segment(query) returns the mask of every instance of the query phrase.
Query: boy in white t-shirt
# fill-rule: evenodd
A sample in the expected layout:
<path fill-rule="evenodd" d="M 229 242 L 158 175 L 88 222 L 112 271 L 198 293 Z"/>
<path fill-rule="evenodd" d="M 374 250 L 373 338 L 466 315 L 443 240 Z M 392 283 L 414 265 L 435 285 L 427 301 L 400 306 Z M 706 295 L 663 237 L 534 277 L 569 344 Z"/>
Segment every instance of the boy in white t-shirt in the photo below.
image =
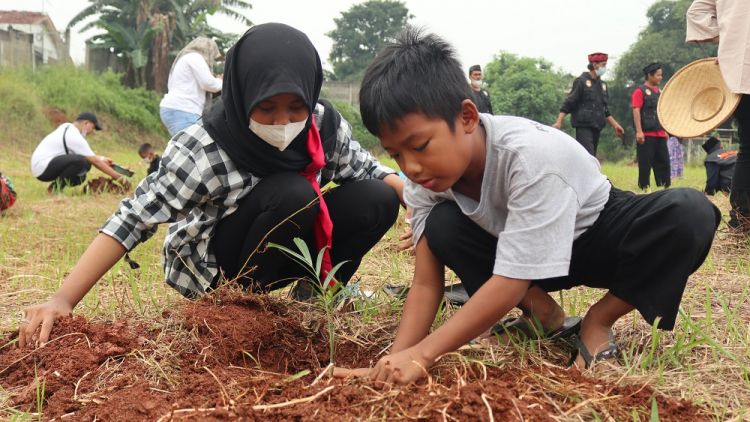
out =
<path fill-rule="evenodd" d="M 618 354 L 610 329 L 615 321 L 636 308 L 649 323 L 657 323 L 659 328 L 672 330 L 688 276 L 700 266 L 709 251 L 720 217 L 719 210 L 695 189 L 670 189 L 643 196 L 615 189 L 601 172 L 599 164 L 578 142 L 559 130 L 522 118 L 478 113 L 453 50 L 443 39 L 408 28 L 397 41 L 382 50 L 365 72 L 359 95 L 363 121 L 408 177 L 404 198 L 413 213 L 411 221 L 416 252 L 415 271 L 396 337 L 389 353 L 371 369 L 337 370 L 337 376 L 363 375 L 378 381 L 410 383 L 423 377 L 439 356 L 452 352 L 489 329 L 514 307 L 522 308 L 529 325 L 539 320 L 544 333 L 557 332 L 566 317 L 563 310 L 547 292 L 583 285 L 607 289 L 607 293 L 590 308 L 583 320 L 571 364 L 582 367 Z M 471 297 L 444 325 L 429 333 L 443 295 L 445 265 L 455 271 Z"/>
<path fill-rule="evenodd" d="M 82 112 L 73 123 L 63 123 L 51 133 L 46 136 L 36 148 L 31 157 L 31 167 L 32 173 L 38 180 L 51 183 L 48 187 L 48 193 L 59 192 L 66 186 L 77 186 L 83 182 L 92 165 L 114 179 L 119 179 L 123 177 L 111 167 L 113 161 L 106 157 L 96 155 L 84 137 L 93 131 L 102 129 L 96 116 L 89 112 Z"/>

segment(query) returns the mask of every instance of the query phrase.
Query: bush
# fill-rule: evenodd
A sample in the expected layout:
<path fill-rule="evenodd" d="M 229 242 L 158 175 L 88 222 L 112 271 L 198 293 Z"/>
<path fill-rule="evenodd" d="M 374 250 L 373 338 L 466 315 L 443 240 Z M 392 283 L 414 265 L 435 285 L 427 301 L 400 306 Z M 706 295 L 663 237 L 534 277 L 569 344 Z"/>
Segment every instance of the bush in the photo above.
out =
<path fill-rule="evenodd" d="M 364 126 L 362 122 L 360 112 L 354 107 L 344 102 L 338 101 L 330 101 L 341 114 L 343 118 L 351 124 L 354 139 L 358 141 L 365 149 L 375 154 L 382 152 L 378 138 L 371 134 Z"/>
<path fill-rule="evenodd" d="M 71 118 L 81 111 L 88 110 L 96 113 L 107 114 L 119 120 L 147 130 L 166 133 L 159 118 L 159 97 L 157 93 L 140 88 L 133 89 L 124 87 L 120 81 L 120 76 L 109 71 L 101 74 L 93 74 L 82 69 L 70 66 L 45 66 L 30 75 L 30 79 L 37 88 L 43 102 L 48 105 L 61 109 Z"/>

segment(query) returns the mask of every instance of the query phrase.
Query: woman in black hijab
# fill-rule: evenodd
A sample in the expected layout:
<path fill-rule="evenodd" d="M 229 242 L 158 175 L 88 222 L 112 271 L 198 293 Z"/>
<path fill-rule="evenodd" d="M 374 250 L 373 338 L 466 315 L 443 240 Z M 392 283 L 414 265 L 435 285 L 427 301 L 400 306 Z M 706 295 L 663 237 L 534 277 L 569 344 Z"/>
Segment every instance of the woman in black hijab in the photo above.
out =
<path fill-rule="evenodd" d="M 161 223 L 170 223 L 163 248 L 166 282 L 187 297 L 196 297 L 216 287 L 222 280 L 235 281 L 256 291 L 267 291 L 304 277 L 308 272 L 278 250 L 266 247 L 269 241 L 292 248 L 295 236 L 304 239 L 313 254 L 325 246 L 328 253 L 322 267 L 323 277 L 336 263 L 344 263 L 334 276 L 344 284 L 352 277 L 362 258 L 395 221 L 404 184 L 392 169 L 383 166 L 351 137 L 351 127 L 329 103 L 318 99 L 322 82 L 322 70 L 317 52 L 304 34 L 283 24 L 264 24 L 253 27 L 228 51 L 221 100 L 202 120 L 173 137 L 164 152 L 158 170 L 141 181 L 132 198 L 124 199 L 50 300 L 25 310 L 25 320 L 19 327 L 19 346 L 31 344 L 39 326 L 38 342 L 46 342 L 56 318 L 67 315 L 108 270 L 139 243 L 146 241 Z M 331 181 L 338 185 L 321 197 L 319 188 Z"/>
<path fill-rule="evenodd" d="M 316 50 L 304 34 L 284 24 L 263 24 L 250 29 L 227 54 L 221 104 L 203 119 L 206 131 L 239 168 L 263 180 L 240 204 L 238 212 L 218 223 L 214 244 L 218 264 L 228 278 L 237 278 L 246 285 L 254 281 L 256 287 L 268 288 L 282 286 L 289 280 L 305 275 L 278 251 L 263 249 L 261 244 L 269 241 L 290 246 L 294 237 L 304 238 L 311 252 L 326 249 L 321 277 L 325 276 L 337 262 L 348 261 L 336 274 L 340 281 L 347 282 L 357 268 L 362 257 L 380 238 L 393 222 L 397 213 L 396 195 L 401 196 L 402 183 L 392 170 L 384 167 L 350 138 L 350 127 L 330 104 L 319 99 L 323 76 L 320 60 Z M 322 202 L 315 202 L 321 187 L 331 180 L 343 185 L 326 194 Z M 276 228 L 264 239 L 267 233 L 285 219 L 293 215 L 290 221 Z M 254 252 L 260 244 L 263 253 Z M 243 276 L 243 268 L 251 272 Z"/>

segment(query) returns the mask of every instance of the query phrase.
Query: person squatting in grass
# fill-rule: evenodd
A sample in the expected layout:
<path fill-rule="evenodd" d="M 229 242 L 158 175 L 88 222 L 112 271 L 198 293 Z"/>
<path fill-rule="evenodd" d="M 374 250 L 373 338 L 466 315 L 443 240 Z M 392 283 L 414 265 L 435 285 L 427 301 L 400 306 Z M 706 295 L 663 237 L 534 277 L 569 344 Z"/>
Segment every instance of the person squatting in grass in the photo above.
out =
<path fill-rule="evenodd" d="M 414 275 L 395 340 L 388 353 L 373 368 L 337 369 L 336 376 L 365 376 L 378 381 L 409 383 L 422 378 L 440 356 L 453 351 L 486 331 L 514 307 L 519 307 L 528 318 L 536 318 L 547 332 L 558 328 L 564 320 L 564 311 L 548 293 L 583 285 L 608 290 L 589 310 L 583 319 L 572 364 L 581 367 L 617 354 L 610 327 L 620 318 L 636 308 L 648 323 L 656 323 L 660 329 L 673 329 L 688 276 L 699 268 L 709 251 L 720 216 L 719 210 L 695 189 L 670 189 L 641 196 L 614 188 L 600 170 L 598 162 L 578 142 L 561 131 L 524 118 L 481 114 L 473 104 L 453 48 L 440 38 L 408 27 L 394 43 L 385 47 L 366 70 L 359 95 L 363 121 L 407 176 L 404 202 L 413 210 L 412 223 L 416 251 Z M 443 295 L 445 265 L 455 271 L 471 297 L 444 325 L 429 333 Z"/>
<path fill-rule="evenodd" d="M 115 180 L 125 181 L 123 177 L 112 168 L 112 159 L 102 156 L 96 155 L 86 140 L 86 136 L 91 133 L 102 129 L 96 116 L 90 112 L 81 112 L 74 122 L 62 124 L 49 134 L 38 144 L 31 157 L 31 170 L 34 177 L 43 182 L 51 182 L 47 189 L 48 193 L 61 192 L 66 186 L 77 186 L 84 182 L 92 165 Z"/>
<path fill-rule="evenodd" d="M 278 288 L 306 275 L 306 271 L 276 248 L 264 248 L 265 241 L 293 247 L 292 238 L 301 237 L 313 251 L 326 246 L 325 272 L 334 264 L 346 261 L 335 276 L 344 284 L 350 279 L 363 257 L 380 239 L 397 217 L 403 182 L 393 170 L 382 165 L 351 137 L 351 127 L 329 103 L 319 99 L 323 73 L 318 53 L 305 34 L 284 24 L 261 24 L 249 29 L 229 51 L 221 100 L 202 120 L 171 139 L 162 157 L 159 168 L 140 183 L 133 197 L 122 201 L 54 295 L 46 303 L 26 308 L 26 320 L 19 327 L 19 346 L 35 343 L 34 333 L 41 326 L 38 341 L 44 345 L 56 318 L 68 314 L 104 273 L 137 244 L 146 241 L 161 223 L 171 223 L 163 247 L 166 282 L 190 299 L 213 290 L 224 277 L 258 293 Z M 340 185 L 327 192 L 319 203 L 319 186 L 333 181 Z M 243 268 L 255 268 L 247 275 Z"/>

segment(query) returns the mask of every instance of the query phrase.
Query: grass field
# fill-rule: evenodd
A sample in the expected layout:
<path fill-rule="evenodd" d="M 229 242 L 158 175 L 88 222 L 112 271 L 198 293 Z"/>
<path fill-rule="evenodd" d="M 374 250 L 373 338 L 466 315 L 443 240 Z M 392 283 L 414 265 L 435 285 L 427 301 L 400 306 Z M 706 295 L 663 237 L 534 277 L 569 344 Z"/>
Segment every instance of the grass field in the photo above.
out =
<path fill-rule="evenodd" d="M 613 383 L 648 384 L 659 393 L 687 399 L 705 408 L 713 420 L 750 420 L 750 266 L 746 239 L 727 232 L 723 223 L 711 252 L 703 267 L 692 276 L 682 303 L 681 315 L 673 332 L 657 332 L 636 314 L 628 315 L 614 327 L 623 356 L 619 365 L 596 370 L 595 376 Z M 13 178 L 19 195 L 17 204 L 0 218 L 0 332 L 15 330 L 19 311 L 28 305 L 42 302 L 53 293 L 120 200 L 113 195 L 88 196 L 75 192 L 49 197 L 46 192 L 46 184 L 37 181 L 28 173 L 30 150 L 5 150 L 0 155 L 0 170 Z M 94 321 L 113 321 L 124 318 L 139 321 L 151 321 L 185 300 L 164 283 L 160 260 L 164 227 L 150 241 L 138 247 L 130 256 L 141 264 L 140 274 L 132 271 L 122 262 L 115 266 L 78 305 L 74 312 Z M 403 226 L 399 225 L 367 256 L 357 275 L 362 287 L 375 290 L 387 283 L 406 284 L 411 278 L 412 267 L 409 254 L 396 252 L 393 246 Z M 144 176 L 146 167 L 132 148 L 108 140 L 98 147 L 94 139 L 94 150 L 138 171 L 135 178 Z M 567 312 L 582 315 L 604 292 L 579 287 L 558 296 Z M 604 163 L 603 170 L 617 187 L 630 190 L 636 188 L 637 166 Z M 376 306 L 354 316 L 364 328 L 386 318 L 396 319 L 400 311 L 399 306 Z M 526 365 L 529 361 L 542 359 L 545 353 L 538 348 L 522 346 L 503 354 L 506 365 Z M 674 180 L 674 185 L 701 189 L 705 177 L 702 167 L 688 166 L 684 178 Z M 31 418 L 5 405 L 8 396 L 0 389 L 0 418 Z M 566 420 L 595 419 L 601 416 L 582 407 L 560 419 Z M 728 206 L 726 197 L 718 196 L 712 199 L 726 214 Z"/>

